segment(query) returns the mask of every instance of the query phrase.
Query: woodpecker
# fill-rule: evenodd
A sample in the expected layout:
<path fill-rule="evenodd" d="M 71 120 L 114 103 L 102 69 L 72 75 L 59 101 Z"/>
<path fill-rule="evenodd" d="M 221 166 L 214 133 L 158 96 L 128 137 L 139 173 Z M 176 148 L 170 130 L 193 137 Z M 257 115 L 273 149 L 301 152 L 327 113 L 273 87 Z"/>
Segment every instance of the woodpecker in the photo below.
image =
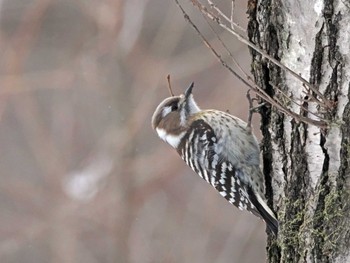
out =
<path fill-rule="evenodd" d="M 193 98 L 192 91 L 194 84 L 193 82 L 182 95 L 168 97 L 158 105 L 152 117 L 152 126 L 156 131 L 159 137 L 174 148 L 185 162 L 189 166 L 203 179 L 212 186 L 229 202 L 242 210 L 247 210 L 265 221 L 267 226 L 267 231 L 277 235 L 278 229 L 278 222 L 273 212 L 264 201 L 264 194 L 265 190 L 263 177 L 260 167 L 259 145 L 249 126 L 242 120 L 225 112 L 214 110 L 201 110 Z"/>

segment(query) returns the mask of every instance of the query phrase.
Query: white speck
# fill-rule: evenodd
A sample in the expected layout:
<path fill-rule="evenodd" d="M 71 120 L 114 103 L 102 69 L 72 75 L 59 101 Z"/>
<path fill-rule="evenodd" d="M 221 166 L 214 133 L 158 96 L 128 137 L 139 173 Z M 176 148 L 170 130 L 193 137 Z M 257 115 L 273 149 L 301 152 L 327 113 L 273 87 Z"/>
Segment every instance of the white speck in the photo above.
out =
<path fill-rule="evenodd" d="M 224 198 L 226 196 L 226 192 L 225 191 L 221 191 L 220 193 L 219 191 L 220 195 L 222 195 Z"/>
<path fill-rule="evenodd" d="M 245 194 L 242 189 L 243 188 L 239 188 L 239 192 L 240 200 L 243 202 L 245 198 Z"/>
<path fill-rule="evenodd" d="M 203 170 L 204 175 L 203 179 L 207 182 L 209 182 L 209 177 L 207 172 L 204 168 L 204 172 Z"/>
<path fill-rule="evenodd" d="M 221 176 L 221 177 L 225 179 L 226 177 L 226 166 L 227 168 L 226 162 L 223 162 L 221 168 L 221 173 L 222 171 Z"/>
<path fill-rule="evenodd" d="M 210 184 L 215 187 L 216 186 L 215 175 L 213 172 L 212 175 L 210 179 Z"/>
<path fill-rule="evenodd" d="M 201 172 L 200 173 L 200 169 L 197 174 L 202 178 L 203 178 L 203 176 Z"/>
<path fill-rule="evenodd" d="M 231 190 L 232 192 L 236 192 L 235 187 L 235 178 L 233 177 L 231 177 Z"/>
<path fill-rule="evenodd" d="M 314 10 L 317 14 L 318 15 L 320 16 L 322 13 L 324 6 L 323 0 L 317 0 L 314 5 Z"/>
<path fill-rule="evenodd" d="M 218 154 L 214 154 L 212 163 L 212 167 L 215 169 L 218 163 L 219 157 L 219 155 Z"/>
<path fill-rule="evenodd" d="M 108 156 L 103 154 L 98 156 L 90 163 L 85 167 L 80 170 L 72 172 L 68 174 L 68 178 L 64 181 L 63 187 L 65 192 L 70 198 L 75 199 L 79 201 L 89 201 L 98 193 L 101 182 L 105 177 L 109 174 L 113 167 L 113 163 L 112 159 Z"/>
<path fill-rule="evenodd" d="M 239 201 L 238 208 L 241 210 L 243 210 L 244 204 L 240 202 Z"/>
<path fill-rule="evenodd" d="M 183 154 L 186 165 L 187 164 L 189 164 L 188 156 L 187 151 L 188 144 L 188 140 L 187 139 L 184 149 L 184 156 Z"/>

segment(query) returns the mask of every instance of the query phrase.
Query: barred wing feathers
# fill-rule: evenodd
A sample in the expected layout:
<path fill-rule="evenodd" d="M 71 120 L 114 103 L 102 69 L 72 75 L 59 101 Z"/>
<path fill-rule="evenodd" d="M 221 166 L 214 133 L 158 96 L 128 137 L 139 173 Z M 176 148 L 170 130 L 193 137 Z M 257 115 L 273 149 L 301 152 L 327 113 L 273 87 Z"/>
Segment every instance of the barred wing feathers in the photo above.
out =
<path fill-rule="evenodd" d="M 223 152 L 227 150 L 232 152 L 236 151 L 228 148 L 235 146 L 231 142 L 223 141 L 225 137 L 219 137 L 220 131 L 215 131 L 210 124 L 210 119 L 205 119 L 201 114 L 202 118 L 194 119 L 188 132 L 182 139 L 177 150 L 184 161 L 203 179 L 210 184 L 227 200 L 241 210 L 247 210 L 257 216 L 262 218 L 266 222 L 268 227 L 272 232 L 277 233 L 278 223 L 273 213 L 259 194 L 254 191 L 249 179 L 245 179 L 250 175 L 245 175 L 234 155 L 232 159 L 228 157 L 232 154 L 226 154 Z M 247 158 L 248 165 L 256 165 L 257 160 Z M 231 132 L 245 132 L 238 127 L 238 131 Z"/>

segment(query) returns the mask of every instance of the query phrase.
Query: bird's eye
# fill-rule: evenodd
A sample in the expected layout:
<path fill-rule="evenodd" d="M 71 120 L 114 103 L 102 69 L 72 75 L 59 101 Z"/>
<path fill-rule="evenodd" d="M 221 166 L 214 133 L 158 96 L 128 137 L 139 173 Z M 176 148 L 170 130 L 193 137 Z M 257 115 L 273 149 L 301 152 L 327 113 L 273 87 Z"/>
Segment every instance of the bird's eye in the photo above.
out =
<path fill-rule="evenodd" d="M 172 109 L 171 107 L 172 111 L 174 111 L 178 110 L 178 106 L 179 105 L 176 104 L 172 105 Z"/>

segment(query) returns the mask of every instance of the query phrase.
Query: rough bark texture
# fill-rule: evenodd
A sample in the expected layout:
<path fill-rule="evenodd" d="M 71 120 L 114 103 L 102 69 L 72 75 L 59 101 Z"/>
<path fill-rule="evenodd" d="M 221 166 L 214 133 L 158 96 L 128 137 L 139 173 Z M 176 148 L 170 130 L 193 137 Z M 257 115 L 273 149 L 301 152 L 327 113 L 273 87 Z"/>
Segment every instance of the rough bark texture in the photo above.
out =
<path fill-rule="evenodd" d="M 264 169 L 267 185 L 267 195 L 280 220 L 280 232 L 277 239 L 270 238 L 268 244 L 268 262 L 336 262 L 343 263 L 350 262 L 350 200 L 349 196 L 350 180 L 350 107 L 349 99 L 350 61 L 350 0 L 313 0 L 309 1 L 297 0 L 250 0 L 248 6 L 249 21 L 248 30 L 250 39 L 264 50 L 316 86 L 326 98 L 334 103 L 334 108 L 325 112 L 314 102 L 303 103 L 305 107 L 319 113 L 322 117 L 330 121 L 329 127 L 324 130 L 296 121 L 268 106 L 261 108 L 262 122 L 261 127 L 264 138 L 262 144 Z M 297 101 L 307 96 L 301 82 L 284 72 L 252 50 L 252 69 L 256 82 L 267 91 L 270 96 L 280 96 L 271 83 Z M 299 106 L 287 103 L 285 104 L 299 114 L 305 114 Z"/>

